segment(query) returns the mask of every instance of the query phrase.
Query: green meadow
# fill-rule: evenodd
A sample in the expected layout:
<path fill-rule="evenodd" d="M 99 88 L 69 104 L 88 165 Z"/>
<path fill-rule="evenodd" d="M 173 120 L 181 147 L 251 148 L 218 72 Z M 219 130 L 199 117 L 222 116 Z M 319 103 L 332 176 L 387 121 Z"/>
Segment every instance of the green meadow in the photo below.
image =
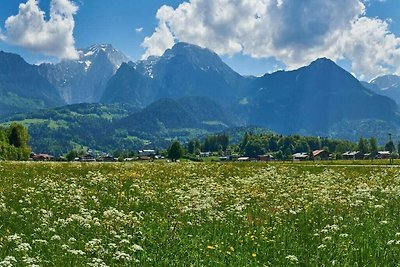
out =
<path fill-rule="evenodd" d="M 225 163 L 114 163 L 110 164 L 52 163 L 20 163 L 2 162 L 0 166 L 0 266 L 226 266 L 400 266 L 400 168 L 396 167 L 307 164 Z"/>

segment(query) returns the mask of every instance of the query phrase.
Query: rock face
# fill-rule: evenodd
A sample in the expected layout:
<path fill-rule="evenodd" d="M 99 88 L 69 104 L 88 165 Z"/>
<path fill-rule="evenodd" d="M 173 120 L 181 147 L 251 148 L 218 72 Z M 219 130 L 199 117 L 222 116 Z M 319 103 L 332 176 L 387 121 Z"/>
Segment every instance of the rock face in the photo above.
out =
<path fill-rule="evenodd" d="M 0 52 L 0 115 L 5 115 L 18 112 L 24 112 L 36 109 L 48 107 L 53 107 L 65 104 L 54 87 L 44 78 L 40 75 L 36 66 L 31 65 L 26 62 L 18 55 L 4 52 Z"/>
<path fill-rule="evenodd" d="M 42 64 L 39 68 L 42 75 L 52 84 L 56 87 L 60 95 L 66 103 L 70 104 L 79 103 L 91 103 L 98 102 L 102 96 L 108 81 L 115 73 L 119 68 L 123 62 L 128 62 L 129 60 L 126 56 L 114 48 L 110 45 L 95 45 L 88 48 L 79 50 L 79 60 L 66 60 L 56 64 Z"/>

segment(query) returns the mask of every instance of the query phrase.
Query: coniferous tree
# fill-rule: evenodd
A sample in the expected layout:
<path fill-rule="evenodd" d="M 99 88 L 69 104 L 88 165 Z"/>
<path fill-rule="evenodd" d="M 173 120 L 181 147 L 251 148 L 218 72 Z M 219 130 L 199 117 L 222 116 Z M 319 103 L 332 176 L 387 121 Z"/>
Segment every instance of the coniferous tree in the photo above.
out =
<path fill-rule="evenodd" d="M 168 151 L 168 158 L 172 160 L 172 161 L 176 161 L 180 159 L 182 157 L 183 153 L 182 148 L 179 142 L 178 141 L 174 141 L 176 142 L 173 142 Z"/>
<path fill-rule="evenodd" d="M 195 143 L 194 141 L 190 141 L 187 146 L 187 150 L 189 154 L 194 154 L 195 152 Z"/>
<path fill-rule="evenodd" d="M 390 142 L 386 143 L 385 148 L 385 150 L 391 152 L 389 153 L 393 153 L 396 149 L 395 150 L 395 146 L 393 142 L 394 141 L 388 141 Z"/>
<path fill-rule="evenodd" d="M 8 138 L 9 140 L 9 144 L 15 147 L 19 148 L 27 146 L 27 143 L 29 139 L 29 135 L 26 128 L 23 125 L 14 123 L 10 125 Z"/>

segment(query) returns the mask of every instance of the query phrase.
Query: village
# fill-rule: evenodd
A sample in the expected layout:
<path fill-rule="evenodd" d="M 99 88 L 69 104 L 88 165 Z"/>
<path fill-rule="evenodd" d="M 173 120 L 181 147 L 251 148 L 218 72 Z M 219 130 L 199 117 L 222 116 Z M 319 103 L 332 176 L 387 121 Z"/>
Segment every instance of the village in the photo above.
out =
<path fill-rule="evenodd" d="M 278 160 L 271 154 L 259 155 L 256 157 L 250 157 L 245 155 L 233 154 L 229 149 L 221 155 L 214 152 L 200 152 L 195 158 L 186 156 L 182 156 L 188 160 L 197 161 L 233 162 L 260 162 L 283 161 L 291 161 L 295 162 L 306 161 L 322 161 L 345 160 L 358 160 L 391 159 L 393 154 L 388 151 L 379 151 L 374 155 L 371 153 L 366 153 L 364 154 L 359 151 L 348 151 L 344 153 L 339 157 L 325 150 L 316 150 L 309 153 L 306 152 L 296 153 L 286 160 Z M 88 149 L 87 152 L 77 157 L 72 160 L 68 160 L 64 157 L 57 157 L 47 154 L 37 153 L 31 153 L 29 160 L 32 161 L 39 161 L 43 162 L 50 161 L 61 161 L 86 162 L 122 162 L 145 161 L 168 160 L 164 152 L 160 152 L 154 149 L 137 150 L 134 157 L 116 157 L 108 153 L 102 152 L 98 152 L 92 149 Z"/>

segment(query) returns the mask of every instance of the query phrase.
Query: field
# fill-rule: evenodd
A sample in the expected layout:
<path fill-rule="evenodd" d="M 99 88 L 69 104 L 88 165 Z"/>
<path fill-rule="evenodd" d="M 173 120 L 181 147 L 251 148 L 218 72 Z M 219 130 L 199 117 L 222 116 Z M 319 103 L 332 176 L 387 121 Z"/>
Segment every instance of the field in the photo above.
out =
<path fill-rule="evenodd" d="M 0 163 L 0 266 L 400 266 L 400 167 L 328 166 L 303 164 L 229 163 L 186 163 L 74 164 L 48 163 Z"/>

